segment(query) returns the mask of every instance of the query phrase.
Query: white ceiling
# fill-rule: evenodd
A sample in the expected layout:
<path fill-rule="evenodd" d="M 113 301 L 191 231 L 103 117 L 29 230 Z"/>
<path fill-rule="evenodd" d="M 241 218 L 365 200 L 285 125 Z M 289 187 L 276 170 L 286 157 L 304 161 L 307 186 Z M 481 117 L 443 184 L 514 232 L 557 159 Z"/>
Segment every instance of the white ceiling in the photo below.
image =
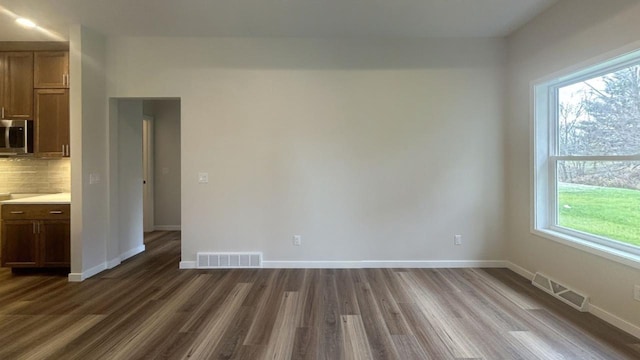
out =
<path fill-rule="evenodd" d="M 558 0 L 0 0 L 0 40 L 48 40 L 44 32 L 29 31 L 16 25 L 12 17 L 19 16 L 31 18 L 44 28 L 58 33 L 67 38 L 69 24 L 80 23 L 109 35 L 145 36 L 250 37 L 392 37 L 499 37 L 507 35 L 553 4 Z"/>

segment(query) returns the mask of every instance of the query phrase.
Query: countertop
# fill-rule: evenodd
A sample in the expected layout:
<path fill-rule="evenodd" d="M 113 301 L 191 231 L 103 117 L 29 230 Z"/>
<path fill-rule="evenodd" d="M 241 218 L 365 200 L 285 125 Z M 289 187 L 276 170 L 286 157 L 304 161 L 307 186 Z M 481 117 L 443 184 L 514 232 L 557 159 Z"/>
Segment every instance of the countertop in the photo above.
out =
<path fill-rule="evenodd" d="M 47 194 L 20 198 L 1 201 L 0 200 L 0 204 L 70 204 L 70 193 L 57 193 L 55 194 Z"/>

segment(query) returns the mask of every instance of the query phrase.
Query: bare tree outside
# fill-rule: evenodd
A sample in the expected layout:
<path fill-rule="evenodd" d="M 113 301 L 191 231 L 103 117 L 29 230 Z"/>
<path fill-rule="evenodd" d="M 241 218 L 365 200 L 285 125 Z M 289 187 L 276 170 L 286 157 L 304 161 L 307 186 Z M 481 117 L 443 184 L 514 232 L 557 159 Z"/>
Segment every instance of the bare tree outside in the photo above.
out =
<path fill-rule="evenodd" d="M 623 156 L 632 157 L 640 154 L 640 65 L 636 65 L 558 89 L 558 155 L 563 156 L 589 156 L 594 157 Z M 600 159 L 558 161 L 558 225 L 640 246 L 640 162 L 633 158 L 625 161 Z"/>

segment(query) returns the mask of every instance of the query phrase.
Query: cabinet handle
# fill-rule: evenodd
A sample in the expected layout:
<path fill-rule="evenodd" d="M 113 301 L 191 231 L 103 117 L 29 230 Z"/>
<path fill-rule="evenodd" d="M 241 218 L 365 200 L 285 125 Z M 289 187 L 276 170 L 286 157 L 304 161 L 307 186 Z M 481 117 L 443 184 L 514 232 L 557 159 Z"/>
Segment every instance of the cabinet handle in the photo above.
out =
<path fill-rule="evenodd" d="M 36 234 L 36 223 L 34 222 L 32 223 L 33 227 L 33 233 Z"/>
<path fill-rule="evenodd" d="M 14 214 L 24 214 L 24 211 L 12 211 L 9 213 Z"/>
<path fill-rule="evenodd" d="M 37 226 L 37 232 L 39 235 L 40 231 L 40 224 L 38 221 Z"/>
<path fill-rule="evenodd" d="M 1 118 L 4 119 L 5 115 L 4 116 L 5 111 L 4 107 L 2 107 L 1 112 Z"/>
<path fill-rule="evenodd" d="M 53 210 L 48 212 L 51 214 L 63 214 L 63 211 L 57 210 Z"/>

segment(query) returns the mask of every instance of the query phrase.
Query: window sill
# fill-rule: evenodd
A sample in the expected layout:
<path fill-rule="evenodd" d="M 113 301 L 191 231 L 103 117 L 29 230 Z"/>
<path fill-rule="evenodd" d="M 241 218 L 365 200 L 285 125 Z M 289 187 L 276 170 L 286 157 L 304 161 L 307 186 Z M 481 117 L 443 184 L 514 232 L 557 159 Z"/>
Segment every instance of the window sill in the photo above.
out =
<path fill-rule="evenodd" d="M 585 240 L 549 229 L 532 229 L 532 234 L 548 239 L 573 248 L 623 264 L 636 269 L 640 269 L 640 256 L 610 247 Z"/>

